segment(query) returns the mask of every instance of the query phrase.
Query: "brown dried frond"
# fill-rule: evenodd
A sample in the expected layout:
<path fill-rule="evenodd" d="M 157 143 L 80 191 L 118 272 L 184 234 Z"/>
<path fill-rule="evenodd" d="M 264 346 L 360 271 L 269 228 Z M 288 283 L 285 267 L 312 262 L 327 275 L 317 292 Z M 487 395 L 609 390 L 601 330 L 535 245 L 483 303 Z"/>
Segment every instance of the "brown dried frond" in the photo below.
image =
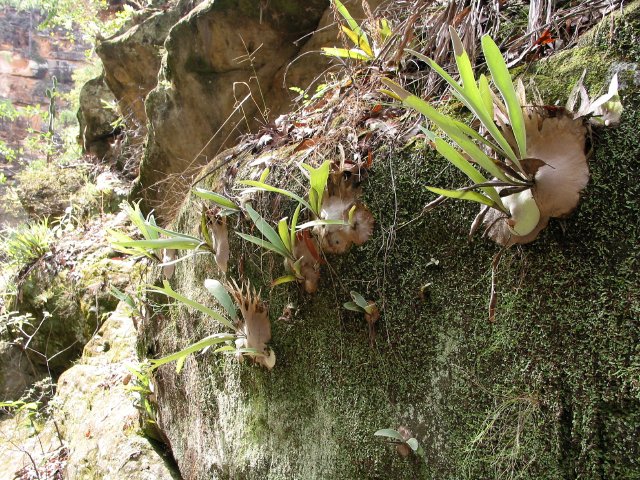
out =
<path fill-rule="evenodd" d="M 509 218 L 503 213 L 491 207 L 487 212 L 484 218 L 484 223 L 486 226 L 485 235 L 500 245 L 509 246 L 516 244 L 525 244 L 534 241 L 542 230 L 547 226 L 549 220 L 549 216 L 541 217 L 536 227 L 528 235 L 520 236 L 513 234 L 509 228 Z"/>
<path fill-rule="evenodd" d="M 297 233 L 296 242 L 293 253 L 296 260 L 300 260 L 300 274 L 302 277 L 299 281 L 303 284 L 306 292 L 312 294 L 317 291 L 320 275 L 320 265 L 319 248 L 315 239 L 309 234 L 308 230 Z M 288 265 L 288 270 L 293 271 L 293 265 Z"/>
<path fill-rule="evenodd" d="M 549 55 L 560 49 L 570 48 L 576 44 L 579 36 L 598 22 L 607 14 L 622 7 L 624 0 L 597 0 L 586 2 L 549 2 L 542 0 L 528 0 L 483 2 L 451 1 L 446 3 L 433 0 L 389 1 L 376 15 L 391 20 L 397 37 L 382 54 L 382 63 L 389 62 L 398 64 L 403 55 L 402 49 L 409 48 L 421 52 L 455 75 L 455 61 L 450 44 L 449 25 L 453 26 L 460 36 L 471 61 L 475 65 L 481 38 L 485 33 L 495 37 L 498 31 L 505 31 L 504 25 L 511 27 L 502 38 L 501 49 L 505 54 L 510 68 L 528 61 L 534 61 Z M 417 93 L 423 96 L 436 95 L 443 92 L 445 84 L 429 67 L 405 55 L 404 63 L 400 64 L 398 74 L 405 79 L 404 84 Z M 527 11 L 528 23 L 524 27 L 519 19 Z"/>
<path fill-rule="evenodd" d="M 582 119 L 574 119 L 570 112 L 563 109 L 543 107 L 526 107 L 525 112 L 525 125 L 527 136 L 527 154 L 526 165 L 530 167 L 534 183 L 532 190 L 533 198 L 540 212 L 540 218 L 535 228 L 528 235 L 519 236 L 514 234 L 509 227 L 509 219 L 505 214 L 494 209 L 489 210 L 483 220 L 487 227 L 486 234 L 493 240 L 502 245 L 524 244 L 533 241 L 547 224 L 550 218 L 560 218 L 568 215 L 578 206 L 581 191 L 586 187 L 589 179 L 589 172 L 585 150 L 587 128 Z"/>
<path fill-rule="evenodd" d="M 361 245 L 368 240 L 373 231 L 374 219 L 370 211 L 360 202 L 361 188 L 353 183 L 352 176 L 347 177 L 342 175 L 331 177 L 332 182 L 327 188 L 328 193 L 323 200 L 321 218 L 327 220 L 344 220 L 348 225 L 324 225 L 315 227 L 314 231 L 319 239 L 322 250 L 327 253 L 339 254 L 344 253 L 354 244 Z"/>
<path fill-rule="evenodd" d="M 177 257 L 177 251 L 174 249 L 163 249 L 162 262 L 166 263 L 175 261 Z M 168 265 L 164 265 L 162 268 L 163 275 L 165 279 L 170 280 L 174 274 L 176 266 L 174 263 Z"/>
<path fill-rule="evenodd" d="M 555 116 L 550 116 L 548 111 L 543 109 L 529 109 L 525 117 L 527 133 L 527 157 L 541 159 L 545 164 L 539 168 L 534 178 L 533 194 L 542 216 L 555 217 L 563 217 L 571 213 L 577 206 L 580 198 L 580 193 L 586 186 L 589 179 L 589 172 L 585 150 L 586 136 L 586 127 L 581 119 L 574 120 L 570 114 L 560 110 Z"/>
<path fill-rule="evenodd" d="M 253 289 L 248 282 L 245 283 L 240 286 L 233 280 L 226 285 L 230 293 L 235 300 L 240 309 L 242 319 L 237 326 L 238 330 L 244 337 L 240 343 L 246 348 L 256 349 L 260 354 L 254 356 L 254 360 L 268 368 L 272 368 L 275 361 L 275 356 L 267 344 L 271 339 L 271 326 L 267 308 L 260 298 L 260 293 Z"/>
<path fill-rule="evenodd" d="M 228 272 L 227 271 L 230 254 L 227 224 L 227 217 L 225 216 L 216 215 L 210 225 L 210 229 L 213 235 L 215 251 L 215 261 L 219 268 L 224 273 Z"/>

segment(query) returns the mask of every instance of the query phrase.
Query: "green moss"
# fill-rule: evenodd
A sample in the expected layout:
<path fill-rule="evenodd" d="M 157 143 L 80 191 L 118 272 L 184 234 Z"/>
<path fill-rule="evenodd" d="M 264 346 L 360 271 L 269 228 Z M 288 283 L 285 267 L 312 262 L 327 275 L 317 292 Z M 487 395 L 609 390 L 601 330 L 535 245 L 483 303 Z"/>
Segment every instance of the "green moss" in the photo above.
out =
<path fill-rule="evenodd" d="M 365 200 L 377 220 L 374 235 L 367 243 L 343 256 L 329 258 L 317 296 L 307 296 L 295 284 L 268 289 L 269 282 L 282 271 L 281 262 L 232 236 L 231 278 L 249 277 L 269 304 L 277 363 L 272 373 L 226 358 L 207 356 L 189 359 L 181 376 L 168 367 L 159 374 L 161 413 L 174 419 L 164 424 L 183 470 L 193 468 L 185 461 L 204 445 L 208 454 L 193 478 L 424 478 L 497 478 L 515 473 L 520 478 L 636 478 L 640 469 L 636 433 L 640 428 L 640 403 L 634 386 L 640 337 L 637 319 L 640 309 L 638 259 L 640 252 L 639 209 L 640 103 L 629 87 L 622 124 L 618 128 L 594 132 L 591 180 L 579 209 L 567 220 L 552 222 L 535 243 L 505 252 L 498 273 L 499 303 L 496 323 L 486 321 L 491 259 L 499 248 L 486 240 L 467 241 L 466 232 L 477 210 L 472 204 L 454 203 L 423 216 L 422 208 L 433 196 L 423 188 L 429 183 L 456 184 L 462 178 L 433 153 L 417 150 L 379 152 L 365 187 Z M 151 330 L 161 353 L 171 352 L 218 328 L 211 319 L 202 319 L 178 308 Z M 563 98 L 581 73 L 587 52 L 604 54 L 596 40 L 593 47 L 580 45 L 572 57 L 580 65 L 564 65 L 569 54 L 552 59 L 534 70 L 545 96 Z M 219 275 L 210 256 L 181 263 L 172 282 L 177 291 L 209 305 L 213 303 L 202 287 L 203 278 Z M 378 428 L 407 426 L 425 447 L 428 462 L 400 458 L 391 447 L 372 435 Z M 375 347 L 370 348 L 363 318 L 341 308 L 351 288 L 378 302 L 382 310 Z M 180 231 L 196 232 L 200 205 L 188 202 L 175 224 Z M 292 205 L 272 206 L 271 197 L 260 207 L 277 221 Z M 590 82 L 595 85 L 609 69 L 604 62 L 595 64 Z M 289 320 L 279 318 L 285 305 L 293 305 L 296 314 Z M 241 220 L 232 228 L 248 231 L 250 226 Z M 605 61 L 621 55 L 611 50 Z M 426 296 L 420 289 L 430 282 Z M 633 49 L 630 60 L 640 60 Z"/>
<path fill-rule="evenodd" d="M 97 211 L 100 203 L 96 195 L 95 188 L 89 181 L 85 169 L 81 167 L 66 168 L 54 163 L 49 164 L 38 163 L 20 172 L 17 176 L 17 194 L 23 207 L 30 217 L 40 219 L 46 217 L 56 218 L 63 215 L 67 207 L 73 204 L 75 216 Z"/>
<path fill-rule="evenodd" d="M 637 84 L 635 77 L 640 50 L 638 33 L 640 26 L 640 5 L 636 2 L 624 11 L 615 14 L 612 21 L 602 22 L 581 38 L 577 47 L 560 52 L 525 69 L 525 75 L 533 79 L 542 94 L 542 98 L 550 104 L 557 102 L 563 105 L 568 97 L 571 90 L 582 74 L 586 71 L 584 83 L 592 97 L 599 93 L 604 93 L 614 72 L 618 72 L 622 85 Z"/>
<path fill-rule="evenodd" d="M 104 249 L 97 252 L 97 255 L 84 259 L 78 269 L 79 273 L 79 281 L 77 287 L 81 311 L 84 318 L 92 324 L 99 323 L 104 314 L 114 311 L 119 302 L 110 292 L 110 285 L 123 290 L 128 284 L 139 281 L 140 275 L 139 269 L 133 268 L 131 264 L 117 259 L 105 258 L 99 258 L 108 253 L 110 249 Z"/>

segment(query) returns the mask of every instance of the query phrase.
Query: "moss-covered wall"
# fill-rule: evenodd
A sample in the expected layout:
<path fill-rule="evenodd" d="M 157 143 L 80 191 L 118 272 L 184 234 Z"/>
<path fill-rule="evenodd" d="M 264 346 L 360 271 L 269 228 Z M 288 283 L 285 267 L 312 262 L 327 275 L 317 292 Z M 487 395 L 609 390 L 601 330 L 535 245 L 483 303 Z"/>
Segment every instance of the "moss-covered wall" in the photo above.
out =
<path fill-rule="evenodd" d="M 448 185 L 459 179 L 442 158 L 422 148 L 379 151 L 365 189 L 365 199 L 377 219 L 373 239 L 344 256 L 328 259 L 317 296 L 306 295 L 293 285 L 268 288 L 269 281 L 282 273 L 280 260 L 235 240 L 229 277 L 238 278 L 239 264 L 269 302 L 277 364 L 273 372 L 212 355 L 190 357 L 180 375 L 170 366 L 161 368 L 157 378 L 162 423 L 185 478 L 351 479 L 478 478 L 640 478 L 640 336 L 639 225 L 640 91 L 632 75 L 623 74 L 625 114 L 619 128 L 593 132 L 592 177 L 577 211 L 569 219 L 552 222 L 535 243 L 506 251 L 498 271 L 499 302 L 495 324 L 487 321 L 491 260 L 499 247 L 477 237 L 471 243 L 465 237 L 476 207 L 459 203 L 422 215 L 420 210 L 432 197 L 423 187 L 428 184 Z M 213 320 L 197 317 L 178 306 L 147 326 L 148 352 L 167 354 L 217 329 Z M 616 21 L 611 39 L 608 30 L 590 37 L 590 53 L 628 63 L 631 71 L 640 59 L 637 43 L 640 16 L 637 8 Z M 593 57 L 578 55 L 547 61 L 535 70 L 543 92 L 565 94 Z M 211 256 L 180 263 L 172 283 L 178 292 L 213 305 L 201 284 L 205 277 L 217 275 Z M 374 433 L 378 428 L 408 426 L 428 453 L 426 465 L 416 458 L 402 459 Z M 351 289 L 377 301 L 382 311 L 375 346 L 370 348 L 365 320 L 341 307 Z M 198 201 L 189 201 L 177 222 L 178 229 L 196 231 L 199 213 Z M 287 304 L 296 312 L 291 319 L 279 318 Z M 569 60 L 584 60 L 586 64 L 568 68 Z"/>

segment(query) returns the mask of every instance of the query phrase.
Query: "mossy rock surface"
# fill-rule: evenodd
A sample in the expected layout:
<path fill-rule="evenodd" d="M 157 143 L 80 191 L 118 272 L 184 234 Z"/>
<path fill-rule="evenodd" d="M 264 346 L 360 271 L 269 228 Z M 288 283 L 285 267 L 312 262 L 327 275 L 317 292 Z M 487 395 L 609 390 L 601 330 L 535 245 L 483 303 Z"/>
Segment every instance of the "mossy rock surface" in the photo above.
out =
<path fill-rule="evenodd" d="M 100 200 L 95 198 L 91 184 L 88 179 L 88 173 L 84 167 L 65 167 L 53 163 L 49 164 L 41 163 L 36 166 L 32 166 L 20 172 L 17 177 L 18 181 L 16 189 L 18 197 L 25 210 L 31 218 L 40 219 L 48 217 L 52 220 L 63 215 L 67 207 L 74 205 L 74 214 L 85 213 L 90 210 L 96 210 Z"/>
<path fill-rule="evenodd" d="M 424 189 L 425 184 L 452 185 L 463 180 L 432 151 L 416 148 L 378 152 L 363 195 L 377 221 L 374 236 L 363 246 L 351 250 L 347 255 L 329 258 L 317 296 L 306 295 L 293 285 L 268 288 L 272 279 L 282 274 L 282 262 L 231 235 L 233 253 L 228 277 L 239 279 L 240 267 L 269 304 L 277 366 L 270 372 L 217 355 L 191 356 L 179 375 L 171 365 L 159 369 L 157 380 L 161 423 L 185 478 L 351 479 L 480 478 L 639 478 L 640 387 L 639 263 L 640 139 L 636 131 L 640 120 L 639 88 L 630 80 L 622 94 L 626 110 L 619 128 L 594 131 L 590 181 L 578 210 L 567 220 L 553 221 L 534 243 L 504 252 L 497 275 L 499 301 L 495 324 L 486 320 L 492 259 L 499 247 L 483 239 L 466 240 L 468 228 L 477 211 L 474 205 L 454 203 L 424 215 L 421 208 L 434 197 Z M 219 329 L 214 322 L 176 305 L 145 326 L 148 354 L 169 354 Z M 627 38 L 637 36 L 640 17 L 636 8 L 616 20 L 612 47 L 596 32 L 588 48 L 616 61 L 638 66 L 640 52 Z M 216 304 L 201 285 L 206 277 L 219 277 L 212 257 L 202 256 L 179 264 L 172 281 L 174 290 L 209 305 Z M 542 92 L 557 92 L 561 103 L 587 64 L 569 69 L 563 55 L 538 67 Z M 409 428 L 425 449 L 427 462 L 398 456 L 394 448 L 372 434 L 377 430 L 401 426 Z M 366 323 L 356 314 L 342 309 L 351 289 L 377 301 L 382 311 L 375 346 L 370 348 Z M 174 226 L 180 231 L 198 232 L 200 201 L 189 199 Z M 280 315 L 288 304 L 294 313 L 290 319 Z M 560 69 L 572 73 L 562 77 L 550 74 Z M 275 165 L 272 182 L 283 171 Z M 245 222 L 231 228 L 250 229 Z M 263 215 L 273 206 L 261 205 Z"/>
<path fill-rule="evenodd" d="M 130 260 L 109 257 L 113 252 L 102 235 L 82 240 L 78 237 L 64 238 L 54 245 L 55 254 L 49 253 L 28 268 L 18 282 L 18 295 L 14 309 L 23 314 L 28 313 L 32 315 L 31 325 L 25 327 L 25 332 L 32 336 L 26 353 L 38 372 L 43 370 L 56 377 L 80 357 L 86 344 L 98 330 L 106 315 L 114 311 L 119 301 L 110 292 L 111 286 L 124 290 L 127 285 L 139 283 L 142 265 Z M 2 338 L 2 340 L 15 340 L 15 338 Z M 23 344 L 27 339 L 20 339 Z M 84 235 L 90 235 L 85 230 Z"/>

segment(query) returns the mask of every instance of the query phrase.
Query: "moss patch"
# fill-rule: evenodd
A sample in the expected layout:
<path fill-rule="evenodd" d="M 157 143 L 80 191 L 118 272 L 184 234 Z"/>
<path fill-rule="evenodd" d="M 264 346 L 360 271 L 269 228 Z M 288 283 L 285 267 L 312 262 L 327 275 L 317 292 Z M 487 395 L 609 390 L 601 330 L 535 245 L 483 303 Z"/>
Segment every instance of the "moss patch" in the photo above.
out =
<path fill-rule="evenodd" d="M 53 164 L 43 164 L 28 168 L 17 175 L 17 193 L 21 203 L 31 218 L 57 217 L 63 215 L 67 207 L 74 205 L 74 214 L 96 211 L 100 201 L 96 197 L 94 189 L 88 180 L 86 171 L 81 167 L 66 168 Z"/>
<path fill-rule="evenodd" d="M 501 261 L 498 278 L 500 299 L 496 324 L 486 321 L 491 260 L 498 247 L 481 239 L 467 242 L 466 233 L 477 207 L 458 202 L 424 216 L 420 210 L 432 197 L 423 187 L 429 183 L 456 184 L 462 179 L 434 153 L 417 150 L 380 152 L 365 186 L 365 201 L 377 219 L 374 235 L 364 246 L 329 260 L 317 296 L 307 296 L 293 285 L 268 289 L 269 282 L 282 272 L 281 261 L 232 237 L 233 254 L 229 276 L 238 279 L 240 267 L 269 303 L 277 365 L 271 373 L 223 357 L 201 356 L 190 358 L 179 376 L 170 365 L 158 374 L 160 415 L 183 473 L 188 478 L 398 478 L 499 478 L 517 474 L 519 478 L 636 478 L 640 469 L 637 434 L 640 428 L 640 402 L 633 386 L 637 379 L 640 301 L 638 199 L 640 103 L 631 88 L 624 98 L 626 110 L 620 128 L 595 132 L 590 182 L 578 211 L 568 220 L 553 222 L 533 244 L 509 250 Z M 213 321 L 190 314 L 178 306 L 147 328 L 159 352 L 170 353 L 217 329 Z M 219 275 L 210 256 L 180 263 L 172 283 L 177 292 L 210 305 L 214 303 L 201 286 L 204 278 Z M 407 426 L 425 447 L 428 462 L 400 458 L 391 447 L 372 435 L 378 428 Z M 369 346 L 366 324 L 360 316 L 341 308 L 351 289 L 377 301 L 382 311 L 375 348 Z M 196 232 L 200 210 L 198 201 L 187 202 L 177 222 L 178 230 Z M 561 86 L 541 85 L 546 95 L 566 96 L 583 66 L 568 67 Z M 537 68 L 539 79 L 558 82 L 560 65 L 568 58 L 560 56 Z M 587 50 L 604 55 L 600 42 L 579 46 L 574 59 L 584 61 Z M 279 318 L 286 304 L 297 312 L 290 320 Z M 264 203 L 262 212 L 279 212 L 271 203 Z M 633 48 L 627 60 L 640 61 Z M 249 224 L 233 225 L 248 232 Z"/>

